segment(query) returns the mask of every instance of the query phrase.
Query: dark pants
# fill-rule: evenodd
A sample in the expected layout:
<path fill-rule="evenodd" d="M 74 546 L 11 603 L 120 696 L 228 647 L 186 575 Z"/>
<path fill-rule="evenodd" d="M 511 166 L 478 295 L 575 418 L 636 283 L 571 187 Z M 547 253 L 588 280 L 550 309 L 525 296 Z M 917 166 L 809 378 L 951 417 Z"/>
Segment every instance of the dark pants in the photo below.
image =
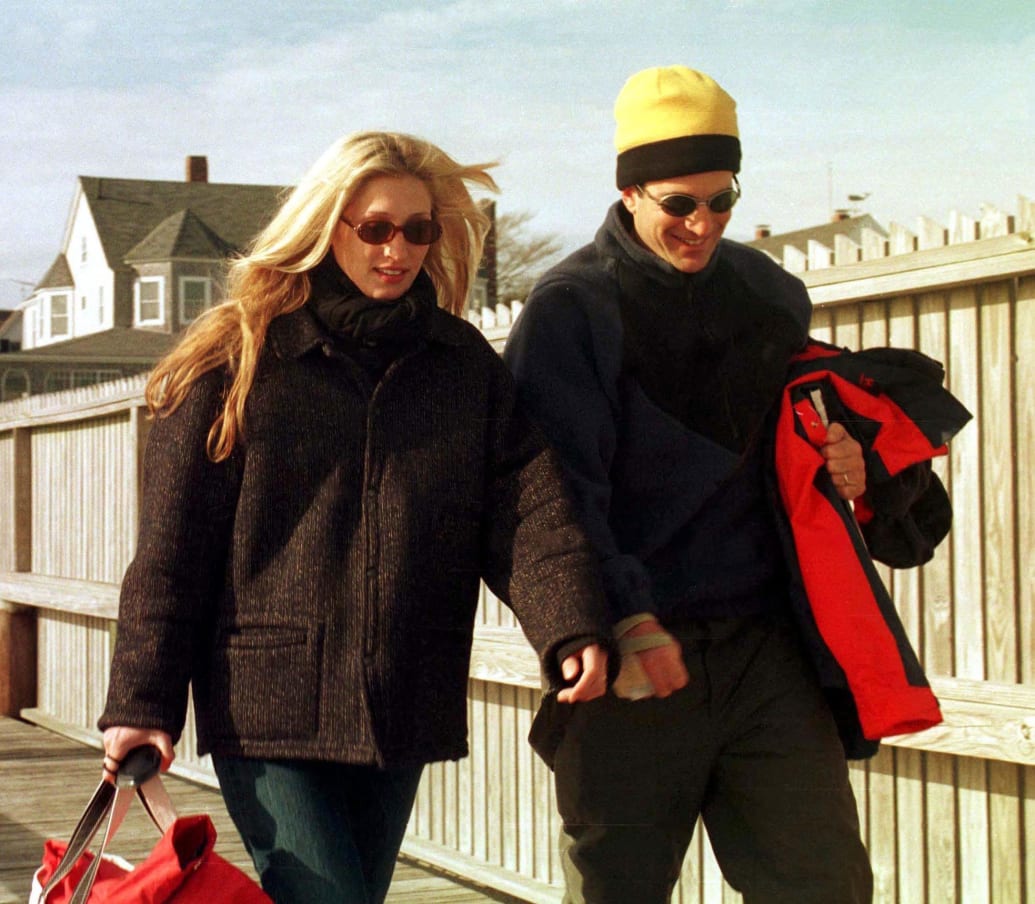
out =
<path fill-rule="evenodd" d="M 423 767 L 386 771 L 371 767 L 291 760 L 267 760 L 214 756 L 213 762 L 227 808 L 253 860 L 265 891 L 279 904 L 379 904 L 386 896 Z"/>
<path fill-rule="evenodd" d="M 690 686 L 668 698 L 627 702 L 612 696 L 573 707 L 555 758 L 558 804 L 564 824 L 562 856 L 570 901 L 652 904 L 669 901 L 699 814 L 702 818 L 726 881 L 743 894 L 746 904 L 861 904 L 872 899 L 872 874 L 859 831 L 858 818 L 843 752 L 834 723 L 791 628 L 781 618 L 709 620 L 677 632 L 691 678 Z"/>

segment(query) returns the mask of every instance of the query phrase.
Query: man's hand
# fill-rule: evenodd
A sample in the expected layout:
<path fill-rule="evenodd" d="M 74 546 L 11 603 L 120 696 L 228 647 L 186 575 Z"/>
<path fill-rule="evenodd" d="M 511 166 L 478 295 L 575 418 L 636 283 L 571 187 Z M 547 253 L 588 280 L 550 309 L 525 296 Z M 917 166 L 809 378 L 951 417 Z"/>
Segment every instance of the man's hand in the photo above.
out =
<path fill-rule="evenodd" d="M 826 461 L 826 467 L 832 479 L 839 496 L 844 500 L 851 501 L 866 492 L 866 472 L 861 446 L 840 423 L 833 423 L 828 428 L 826 438 L 819 451 Z"/>
<path fill-rule="evenodd" d="M 561 665 L 562 674 L 566 681 L 575 681 L 574 685 L 562 689 L 558 694 L 557 700 L 564 703 L 584 702 L 602 696 L 607 690 L 607 652 L 598 644 L 590 644 L 564 659 Z"/>
<path fill-rule="evenodd" d="M 664 698 L 686 686 L 689 682 L 689 676 L 683 661 L 681 645 L 675 638 L 665 632 L 663 627 L 654 618 L 637 624 L 622 635 L 619 642 L 649 635 L 667 635 L 668 642 L 651 648 L 625 654 L 636 657 L 652 687 L 653 693 L 644 695 Z"/>

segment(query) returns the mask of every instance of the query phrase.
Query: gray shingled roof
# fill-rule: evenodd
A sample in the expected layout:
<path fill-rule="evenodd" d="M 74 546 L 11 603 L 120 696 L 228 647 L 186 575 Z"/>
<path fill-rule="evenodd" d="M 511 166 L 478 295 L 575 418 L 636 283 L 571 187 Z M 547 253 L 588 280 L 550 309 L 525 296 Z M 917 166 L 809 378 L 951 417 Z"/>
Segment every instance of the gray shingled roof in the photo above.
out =
<path fill-rule="evenodd" d="M 35 288 L 38 289 L 74 287 L 74 281 L 65 255 L 60 253 Z"/>
<path fill-rule="evenodd" d="M 152 331 L 122 327 L 116 327 L 89 335 L 22 351 L 5 353 L 2 360 L 6 363 L 13 363 L 18 360 L 29 362 L 50 359 L 60 359 L 72 364 L 107 364 L 130 363 L 146 364 L 155 362 L 173 348 L 181 336 Z"/>
<path fill-rule="evenodd" d="M 836 235 L 844 235 L 858 244 L 862 244 L 862 232 L 865 227 L 886 238 L 888 233 L 870 214 L 864 214 L 859 216 L 831 222 L 817 226 L 754 240 L 744 243 L 751 247 L 761 250 L 778 259 L 782 259 L 784 246 L 790 245 L 804 253 L 808 253 L 808 241 L 813 240 L 827 247 L 833 248 Z"/>
<path fill-rule="evenodd" d="M 188 208 L 172 214 L 164 220 L 141 241 L 126 253 L 124 260 L 130 263 L 191 259 L 221 260 L 229 256 L 236 249 L 218 235 Z"/>
<path fill-rule="evenodd" d="M 122 267 L 128 253 L 149 236 L 168 218 L 188 209 L 230 249 L 244 249 L 252 238 L 272 217 L 279 205 L 284 188 L 280 186 L 146 180 L 80 176 L 79 183 L 88 202 L 109 266 L 116 268 Z"/>

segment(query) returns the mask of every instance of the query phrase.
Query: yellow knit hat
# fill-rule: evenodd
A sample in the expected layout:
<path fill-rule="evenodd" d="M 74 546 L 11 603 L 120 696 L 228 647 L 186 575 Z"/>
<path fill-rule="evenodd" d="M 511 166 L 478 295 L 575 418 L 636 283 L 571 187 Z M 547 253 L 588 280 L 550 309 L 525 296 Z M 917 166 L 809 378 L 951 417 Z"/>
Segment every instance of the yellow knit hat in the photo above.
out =
<path fill-rule="evenodd" d="M 740 171 L 741 155 L 735 101 L 709 76 L 683 66 L 648 68 L 628 78 L 616 100 L 614 114 L 616 122 L 615 145 L 617 152 L 616 180 L 619 188 L 701 172 L 720 170 Z"/>

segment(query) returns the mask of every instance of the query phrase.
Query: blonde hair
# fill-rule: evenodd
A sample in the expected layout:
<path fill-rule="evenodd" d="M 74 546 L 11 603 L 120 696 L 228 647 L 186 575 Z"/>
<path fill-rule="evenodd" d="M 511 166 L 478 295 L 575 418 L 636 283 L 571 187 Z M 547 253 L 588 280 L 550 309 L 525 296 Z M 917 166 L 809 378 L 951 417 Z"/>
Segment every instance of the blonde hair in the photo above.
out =
<path fill-rule="evenodd" d="M 195 380 L 211 370 L 227 365 L 233 377 L 220 410 L 206 440 L 209 457 L 216 462 L 226 459 L 243 433 L 245 407 L 270 322 L 276 317 L 296 310 L 306 302 L 310 289 L 309 272 L 325 258 L 343 209 L 372 177 L 410 175 L 422 181 L 431 193 L 433 215 L 442 224 L 442 237 L 430 247 L 423 266 L 434 284 L 440 306 L 458 316 L 462 315 L 491 221 L 472 198 L 465 183 L 472 182 L 494 191 L 498 188 L 487 170 L 496 164 L 461 165 L 428 141 L 400 133 L 362 132 L 337 140 L 312 166 L 244 256 L 232 262 L 228 273 L 227 300 L 206 313 L 189 329 L 182 342 L 154 368 L 144 393 L 151 415 L 166 416 L 179 408 Z"/>

